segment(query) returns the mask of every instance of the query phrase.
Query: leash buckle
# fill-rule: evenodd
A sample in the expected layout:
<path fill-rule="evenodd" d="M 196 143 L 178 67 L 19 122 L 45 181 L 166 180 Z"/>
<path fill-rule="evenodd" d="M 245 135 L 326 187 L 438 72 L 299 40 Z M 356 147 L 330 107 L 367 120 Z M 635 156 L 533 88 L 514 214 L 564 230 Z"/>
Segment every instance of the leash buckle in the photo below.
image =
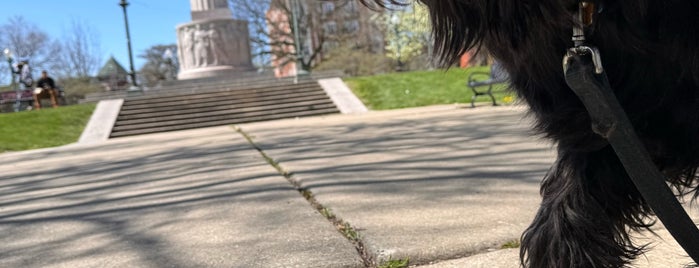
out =
<path fill-rule="evenodd" d="M 564 71 L 568 69 L 570 60 L 575 56 L 580 56 L 591 55 L 592 60 L 594 65 L 596 74 L 602 74 L 604 70 L 599 50 L 595 47 L 585 45 L 585 35 L 583 27 L 592 23 L 592 14 L 594 7 L 593 3 L 584 2 L 579 3 L 579 8 L 576 14 L 577 22 L 573 29 L 572 41 L 574 42 L 574 47 L 569 49 L 563 59 L 563 65 Z"/>
<path fill-rule="evenodd" d="M 567 71 L 570 60 L 575 56 L 580 56 L 591 55 L 596 74 L 603 74 L 604 70 L 599 50 L 595 47 L 580 45 L 581 46 L 576 46 L 569 49 L 563 59 L 563 69 Z"/>

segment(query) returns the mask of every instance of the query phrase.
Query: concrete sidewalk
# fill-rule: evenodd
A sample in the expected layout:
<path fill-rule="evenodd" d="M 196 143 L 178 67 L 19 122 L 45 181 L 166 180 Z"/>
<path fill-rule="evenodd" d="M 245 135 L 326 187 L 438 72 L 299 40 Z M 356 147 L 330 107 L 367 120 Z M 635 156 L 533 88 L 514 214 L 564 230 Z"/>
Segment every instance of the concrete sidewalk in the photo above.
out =
<path fill-rule="evenodd" d="M 247 141 L 230 127 L 222 127 L 114 140 L 95 146 L 70 146 L 54 149 L 0 155 L 2 173 L 0 180 L 0 267 L 347 267 L 361 267 L 361 261 L 353 246 L 307 203 L 291 185 L 271 167 Z"/>
<path fill-rule="evenodd" d="M 517 239 L 532 219 L 539 202 L 539 182 L 553 161 L 554 153 L 550 145 L 528 135 L 528 121 L 522 119 L 523 109 L 514 107 L 485 107 L 470 109 L 450 105 L 350 115 L 338 115 L 240 125 L 238 129 L 252 140 L 252 144 L 231 126 L 117 139 L 97 144 L 78 145 L 24 152 L 0 154 L 0 232 L 7 234 L 0 238 L 0 267 L 365 267 L 358 251 L 325 217 L 315 210 L 283 175 L 262 156 L 270 158 L 323 206 L 357 230 L 366 249 L 378 262 L 409 257 L 411 264 L 433 268 L 452 267 L 518 267 L 517 250 L 500 250 L 503 244 Z M 661 227 L 657 229 L 665 241 L 650 237 L 657 247 L 637 263 L 639 267 L 680 267 L 690 261 Z"/>
<path fill-rule="evenodd" d="M 377 256 L 379 262 L 392 258 L 410 258 L 412 263 L 427 263 L 431 261 L 456 258 L 499 248 L 505 243 L 517 239 L 533 217 L 539 202 L 538 189 L 540 179 L 553 161 L 553 154 L 548 145 L 526 135 L 527 127 L 521 116 L 521 110 L 510 108 L 470 110 L 439 106 L 419 109 L 377 113 L 373 116 L 332 117 L 280 122 L 273 124 L 253 124 L 240 126 L 243 130 L 253 136 L 256 144 L 276 160 L 287 170 L 293 172 L 303 187 L 309 189 L 321 203 L 358 229 L 370 251 Z"/>

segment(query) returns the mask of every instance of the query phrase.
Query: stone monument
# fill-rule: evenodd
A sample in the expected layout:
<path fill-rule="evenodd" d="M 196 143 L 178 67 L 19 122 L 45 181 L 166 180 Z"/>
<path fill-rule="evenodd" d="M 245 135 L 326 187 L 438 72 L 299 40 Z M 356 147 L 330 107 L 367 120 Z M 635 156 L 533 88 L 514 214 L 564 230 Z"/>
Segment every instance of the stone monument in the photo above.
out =
<path fill-rule="evenodd" d="M 178 75 L 178 80 L 235 75 L 235 73 L 253 71 L 254 67 L 251 62 L 251 57 L 248 26 L 247 21 L 233 19 L 227 0 L 190 0 L 192 22 L 177 26 L 178 48 L 178 55 L 180 66 L 180 71 Z"/>

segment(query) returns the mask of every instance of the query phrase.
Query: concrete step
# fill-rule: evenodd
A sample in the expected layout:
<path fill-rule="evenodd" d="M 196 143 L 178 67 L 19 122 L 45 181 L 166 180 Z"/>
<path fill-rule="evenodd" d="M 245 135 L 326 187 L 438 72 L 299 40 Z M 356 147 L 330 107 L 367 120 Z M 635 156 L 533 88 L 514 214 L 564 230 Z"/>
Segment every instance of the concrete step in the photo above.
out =
<path fill-rule="evenodd" d="M 81 103 L 90 102 L 95 102 L 106 99 L 128 99 L 152 96 L 152 95 L 167 94 L 194 93 L 213 91 L 230 90 L 253 87 L 261 87 L 280 86 L 293 84 L 293 81 L 281 81 L 273 80 L 271 81 L 263 81 L 255 83 L 213 83 L 195 84 L 187 86 L 169 87 L 165 87 L 158 89 L 148 89 L 144 91 L 117 91 L 103 92 L 87 94 Z M 314 80 L 304 80 L 305 81 L 311 82 Z"/>
<path fill-rule="evenodd" d="M 240 114 L 252 111 L 263 111 L 276 112 L 285 108 L 297 107 L 300 109 L 313 110 L 319 107 L 334 107 L 334 104 L 326 99 L 316 99 L 307 100 L 296 100 L 285 102 L 270 102 L 255 104 L 255 103 L 245 106 L 239 106 L 233 105 L 216 107 L 216 106 L 194 109 L 189 109 L 178 112 L 156 113 L 149 113 L 137 116 L 119 116 L 115 124 L 115 130 L 120 126 L 124 126 L 148 123 L 168 124 L 170 122 L 178 122 L 182 120 L 202 117 L 234 115 L 239 116 Z"/>
<path fill-rule="evenodd" d="M 244 89 L 250 87 L 261 87 L 282 86 L 295 84 L 293 80 L 286 79 L 282 80 L 263 80 L 255 82 L 227 81 L 216 81 L 209 83 L 197 83 L 189 85 L 185 85 L 169 87 L 164 87 L 160 89 L 152 89 L 144 92 L 144 96 L 156 95 L 164 93 L 167 94 L 172 94 L 173 92 L 180 93 L 193 93 L 205 91 L 228 90 Z M 298 80 L 298 83 L 312 83 L 316 81 L 311 79 Z"/>
<path fill-rule="evenodd" d="M 207 120 L 203 118 L 198 118 L 201 120 L 191 120 L 186 124 L 179 124 L 163 126 L 155 126 L 147 128 L 126 130 L 117 130 L 112 132 L 109 138 L 115 138 L 129 136 L 163 132 L 216 126 L 238 124 L 263 121 L 291 118 L 323 115 L 337 113 L 338 111 L 334 105 L 331 107 L 310 111 L 304 110 L 298 111 L 298 108 L 285 110 L 279 110 L 275 113 L 270 114 L 266 112 L 264 115 L 224 119 L 218 120 Z"/>
<path fill-rule="evenodd" d="M 117 91 L 103 92 L 87 94 L 84 99 L 79 103 L 95 102 L 108 99 L 126 99 L 142 96 L 146 96 L 168 92 L 165 94 L 193 92 L 197 92 L 221 89 L 221 88 L 236 89 L 254 86 L 265 86 L 286 85 L 291 84 L 296 80 L 292 77 L 276 78 L 268 74 L 263 74 L 250 73 L 240 76 L 236 76 L 217 78 L 209 78 L 186 80 L 166 81 L 160 87 L 152 88 L 142 91 Z M 298 78 L 298 82 L 310 82 L 320 79 L 336 77 L 342 77 L 345 75 L 340 71 L 325 71 L 321 72 L 315 72 L 308 76 L 303 76 Z"/>
<path fill-rule="evenodd" d="M 127 120 L 165 116 L 179 115 L 191 113 L 199 113 L 205 111 L 214 111 L 240 109 L 249 107 L 268 106 L 307 101 L 321 101 L 325 103 L 331 103 L 326 95 L 318 94 L 306 95 L 301 96 L 295 95 L 284 95 L 274 96 L 264 99 L 256 99 L 255 101 L 235 102 L 225 100 L 223 101 L 192 103 L 192 104 L 162 107 L 158 109 L 146 109 L 132 110 L 121 112 L 117 120 Z"/>
<path fill-rule="evenodd" d="M 202 86 L 211 89 L 206 91 L 193 90 L 185 93 L 165 92 L 128 98 L 126 98 L 109 137 L 113 138 L 168 131 L 180 130 L 278 119 L 339 113 L 338 109 L 322 88 L 317 82 L 308 80 L 297 84 L 277 84 L 270 86 L 261 85 L 249 86 L 237 89 L 222 88 L 215 86 Z"/>
<path fill-rule="evenodd" d="M 310 83 L 287 85 L 264 86 L 243 88 L 230 90 L 226 88 L 218 90 L 190 93 L 173 93 L 173 92 L 162 94 L 143 96 L 131 98 L 128 99 L 128 104 L 133 105 L 146 104 L 153 105 L 175 101 L 194 100 L 205 98 L 232 96 L 230 97 L 240 96 L 240 98 L 244 98 L 250 95 L 261 94 L 276 94 L 287 91 L 304 90 L 316 90 L 320 87 L 317 82 L 312 82 Z"/>

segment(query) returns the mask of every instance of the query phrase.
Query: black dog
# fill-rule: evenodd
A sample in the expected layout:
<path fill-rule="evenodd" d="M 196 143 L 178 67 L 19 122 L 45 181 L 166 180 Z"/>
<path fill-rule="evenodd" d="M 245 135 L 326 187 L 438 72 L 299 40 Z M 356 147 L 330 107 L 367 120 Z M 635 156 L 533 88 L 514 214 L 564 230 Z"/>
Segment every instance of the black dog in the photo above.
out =
<path fill-rule="evenodd" d="M 543 181 L 541 191 L 543 202 L 532 224 L 523 235 L 520 258 L 524 267 L 541 268 L 585 267 L 624 267 L 645 251 L 645 245 L 633 245 L 628 230 L 639 230 L 650 227 L 653 212 L 634 186 L 609 144 L 592 131 L 590 117 L 580 101 L 565 83 L 561 62 L 566 50 L 572 46 L 571 35 L 580 0 L 418 0 L 429 9 L 437 48 L 443 64 L 450 65 L 465 51 L 474 48 L 485 49 L 501 62 L 510 74 L 513 88 L 529 106 L 538 130 L 558 145 L 558 159 Z M 588 42 L 598 47 L 612 87 L 656 165 L 666 177 L 667 182 L 683 194 L 694 193 L 693 198 L 697 197 L 696 171 L 699 166 L 699 0 L 589 0 L 595 7 L 593 24 L 585 29 Z M 389 4 L 402 4 L 395 0 L 360 0 L 363 4 L 384 7 Z"/>

